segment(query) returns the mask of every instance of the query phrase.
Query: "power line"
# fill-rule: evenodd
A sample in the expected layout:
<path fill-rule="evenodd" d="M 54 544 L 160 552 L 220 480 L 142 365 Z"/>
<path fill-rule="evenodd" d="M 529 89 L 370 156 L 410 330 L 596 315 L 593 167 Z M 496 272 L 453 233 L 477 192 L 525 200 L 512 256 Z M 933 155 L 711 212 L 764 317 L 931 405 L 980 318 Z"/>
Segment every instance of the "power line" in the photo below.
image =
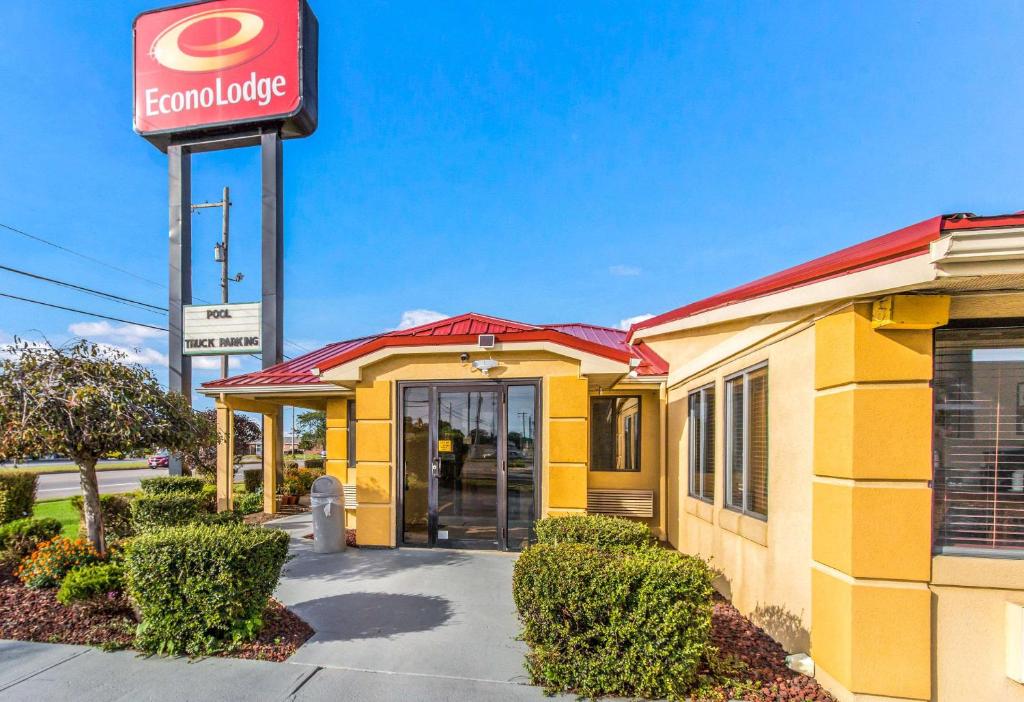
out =
<path fill-rule="evenodd" d="M 7 230 L 81 258 L 98 264 L 140 280 L 161 287 L 166 287 L 166 285 L 150 279 L 83 253 L 78 252 L 60 244 L 48 240 L 7 224 L 0 222 L 0 227 Z"/>
<path fill-rule="evenodd" d="M 101 291 L 67 282 L 0 264 L 0 269 L 20 275 L 47 282 L 64 287 L 77 290 L 106 299 L 124 304 L 145 308 L 149 311 L 166 314 L 168 309 L 140 301 Z"/>
<path fill-rule="evenodd" d="M 93 317 L 152 329 L 167 332 L 167 328 L 157 326 L 128 320 L 55 304 L 33 299 L 22 297 L 0 292 L 0 297 L 6 298 L 38 305 L 62 310 Z"/>

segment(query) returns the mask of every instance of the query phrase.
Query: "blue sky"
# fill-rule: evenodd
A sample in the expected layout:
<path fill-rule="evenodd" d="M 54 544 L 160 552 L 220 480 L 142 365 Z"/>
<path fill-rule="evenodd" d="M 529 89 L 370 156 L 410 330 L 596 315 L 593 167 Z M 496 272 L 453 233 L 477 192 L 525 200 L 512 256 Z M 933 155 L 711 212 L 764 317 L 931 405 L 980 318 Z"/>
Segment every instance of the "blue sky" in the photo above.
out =
<path fill-rule="evenodd" d="M 1021 209 L 1023 67 L 1019 48 L 1024 6 L 1016 3 L 718 3 L 355 3 L 312 0 L 321 30 L 319 130 L 310 138 L 286 143 L 286 338 L 304 347 L 395 327 L 411 309 L 455 314 L 472 310 L 530 322 L 586 321 L 615 326 L 630 316 L 662 311 L 841 247 L 942 212 L 999 213 Z M 50 0 L 1 4 L 0 90 L 8 113 L 0 140 L 0 221 L 132 271 L 134 278 L 0 229 L 0 263 L 160 304 L 166 304 L 166 158 L 131 130 L 131 21 L 153 2 Z M 258 165 L 255 150 L 195 157 L 194 200 L 217 200 L 224 184 L 233 190 L 233 268 L 247 275 L 232 291 L 235 301 L 258 300 Z M 0 298 L 0 339 L 43 334 L 57 341 L 79 333 L 130 349 L 165 378 L 166 339 L 84 317 Z M 164 318 L 0 272 L 0 291 L 159 325 Z M 217 271 L 211 257 L 220 222 L 212 211 L 194 219 L 196 296 L 215 300 Z M 200 370 L 197 381 L 214 377 L 215 370 Z"/>

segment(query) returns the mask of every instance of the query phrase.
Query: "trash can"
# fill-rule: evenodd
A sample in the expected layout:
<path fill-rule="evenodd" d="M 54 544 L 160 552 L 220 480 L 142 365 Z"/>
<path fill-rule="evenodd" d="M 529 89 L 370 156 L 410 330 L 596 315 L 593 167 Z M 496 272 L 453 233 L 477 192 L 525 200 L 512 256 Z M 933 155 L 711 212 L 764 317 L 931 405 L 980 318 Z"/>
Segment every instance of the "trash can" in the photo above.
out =
<path fill-rule="evenodd" d="M 333 476 L 326 475 L 318 478 L 311 484 L 310 503 L 312 513 L 314 553 L 336 553 L 346 549 L 344 518 L 344 496 L 341 482 Z"/>

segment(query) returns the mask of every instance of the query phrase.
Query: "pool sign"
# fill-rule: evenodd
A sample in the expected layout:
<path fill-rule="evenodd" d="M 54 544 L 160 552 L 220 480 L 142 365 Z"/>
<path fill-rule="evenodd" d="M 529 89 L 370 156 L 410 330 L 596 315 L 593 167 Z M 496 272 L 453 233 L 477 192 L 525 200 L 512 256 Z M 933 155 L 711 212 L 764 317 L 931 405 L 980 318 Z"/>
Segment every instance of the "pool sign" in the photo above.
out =
<path fill-rule="evenodd" d="M 183 353 L 187 355 L 216 355 L 262 353 L 261 328 L 261 303 L 237 303 L 214 305 L 186 305 L 183 309 L 184 332 L 183 337 Z"/>
<path fill-rule="evenodd" d="M 316 19 L 303 0 L 214 0 L 143 12 L 134 22 L 134 128 L 139 133 L 165 149 L 171 134 L 233 133 L 268 121 L 282 124 L 282 137 L 306 136 L 316 129 Z"/>

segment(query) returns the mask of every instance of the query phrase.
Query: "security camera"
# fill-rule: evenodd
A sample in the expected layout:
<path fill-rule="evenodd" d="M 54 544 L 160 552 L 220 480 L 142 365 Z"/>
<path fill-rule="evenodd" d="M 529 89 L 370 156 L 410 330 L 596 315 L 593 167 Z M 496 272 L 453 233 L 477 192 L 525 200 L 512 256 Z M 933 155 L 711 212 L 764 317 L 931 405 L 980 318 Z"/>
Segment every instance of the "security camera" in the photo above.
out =
<path fill-rule="evenodd" d="M 460 360 L 462 363 L 466 363 L 469 359 L 469 354 L 464 352 L 460 354 Z"/>

